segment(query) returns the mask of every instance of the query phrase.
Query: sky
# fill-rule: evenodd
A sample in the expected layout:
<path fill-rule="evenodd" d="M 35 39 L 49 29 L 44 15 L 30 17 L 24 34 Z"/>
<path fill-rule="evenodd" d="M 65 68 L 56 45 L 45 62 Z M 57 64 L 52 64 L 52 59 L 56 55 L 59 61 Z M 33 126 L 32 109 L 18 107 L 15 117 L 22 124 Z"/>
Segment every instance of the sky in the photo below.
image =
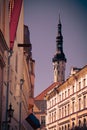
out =
<path fill-rule="evenodd" d="M 36 96 L 39 94 L 48 87 L 54 82 L 53 71 L 52 58 L 53 58 L 56 51 L 56 38 L 58 29 L 59 15 L 60 13 L 60 17 L 62 25 L 63 45 L 63 50 L 67 59 L 65 75 L 66 79 L 69 77 L 71 68 L 76 67 L 81 68 L 87 65 L 87 0 L 24 0 L 24 24 L 28 26 L 29 27 L 30 35 L 30 39 L 32 46 L 32 56 L 35 61 L 35 85 L 34 96 Z"/>

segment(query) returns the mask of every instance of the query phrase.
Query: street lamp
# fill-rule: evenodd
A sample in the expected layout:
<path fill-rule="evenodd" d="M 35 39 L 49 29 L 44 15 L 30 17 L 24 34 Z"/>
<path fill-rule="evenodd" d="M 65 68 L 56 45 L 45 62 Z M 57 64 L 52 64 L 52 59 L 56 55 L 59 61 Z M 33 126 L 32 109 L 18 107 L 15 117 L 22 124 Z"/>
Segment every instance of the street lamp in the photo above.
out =
<path fill-rule="evenodd" d="M 24 81 L 24 79 L 20 79 L 20 85 L 23 85 Z"/>
<path fill-rule="evenodd" d="M 10 124 L 11 120 L 11 119 L 13 116 L 14 109 L 12 109 L 12 106 L 10 102 L 9 109 L 7 110 L 8 118 L 9 116 L 9 121 L 8 121 Z"/>
<path fill-rule="evenodd" d="M 21 130 L 21 113 L 22 103 L 21 98 L 22 100 L 22 86 L 24 82 L 24 79 L 20 79 L 20 94 L 19 107 L 19 130 Z"/>
<path fill-rule="evenodd" d="M 13 116 L 14 109 L 12 109 L 12 106 L 10 102 L 9 109 L 7 109 L 7 120 L 2 122 L 4 123 L 1 125 L 3 125 L 3 129 L 7 127 L 8 130 L 9 124 L 10 122 L 11 124 L 11 119 Z"/>

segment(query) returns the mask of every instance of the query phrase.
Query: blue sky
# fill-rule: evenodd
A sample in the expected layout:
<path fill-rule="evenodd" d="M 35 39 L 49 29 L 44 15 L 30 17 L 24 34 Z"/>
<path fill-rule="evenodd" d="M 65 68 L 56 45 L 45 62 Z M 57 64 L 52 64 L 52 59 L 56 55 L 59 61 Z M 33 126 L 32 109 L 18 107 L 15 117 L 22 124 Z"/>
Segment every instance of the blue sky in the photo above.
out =
<path fill-rule="evenodd" d="M 63 49 L 67 59 L 66 68 L 66 80 L 68 76 L 69 76 L 71 67 L 75 66 L 76 67 L 81 68 L 79 67 L 84 67 L 87 63 L 87 0 L 24 0 L 24 23 L 29 26 L 30 34 L 30 40 L 32 45 L 32 49 L 33 59 L 35 59 L 35 96 L 37 95 L 52 84 L 54 79 L 53 76 L 53 70 L 52 59 L 56 51 L 56 45 L 57 27 L 59 18 L 59 14 L 60 14 L 62 26 L 63 42 Z"/>

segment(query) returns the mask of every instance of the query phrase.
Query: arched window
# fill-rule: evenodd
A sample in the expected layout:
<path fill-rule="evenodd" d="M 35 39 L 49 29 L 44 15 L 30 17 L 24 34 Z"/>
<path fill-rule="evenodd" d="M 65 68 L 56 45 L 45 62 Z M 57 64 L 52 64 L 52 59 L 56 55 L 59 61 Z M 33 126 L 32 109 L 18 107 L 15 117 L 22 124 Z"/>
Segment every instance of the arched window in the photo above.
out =
<path fill-rule="evenodd" d="M 64 93 L 62 93 L 62 101 L 64 98 Z"/>
<path fill-rule="evenodd" d="M 87 86 L 86 85 L 86 79 L 83 79 L 83 87 Z"/>
<path fill-rule="evenodd" d="M 74 113 L 75 109 L 75 102 L 73 100 L 72 105 L 72 113 Z"/>
<path fill-rule="evenodd" d="M 67 96 L 67 91 L 65 91 L 65 99 Z"/>
<path fill-rule="evenodd" d="M 66 124 L 65 126 L 65 130 L 66 130 Z"/>
<path fill-rule="evenodd" d="M 68 123 L 68 130 L 70 130 L 70 125 Z"/>
<path fill-rule="evenodd" d="M 53 112 L 52 114 L 52 123 L 53 121 Z"/>
<path fill-rule="evenodd" d="M 79 91 L 81 88 L 81 82 L 79 82 Z"/>
<path fill-rule="evenodd" d="M 64 108 L 62 106 L 62 117 L 64 117 Z"/>
<path fill-rule="evenodd" d="M 53 105 L 53 98 L 52 100 L 52 107 Z"/>
<path fill-rule="evenodd" d="M 59 110 L 59 118 L 61 118 L 61 107 Z"/>
<path fill-rule="evenodd" d="M 72 128 L 76 127 L 75 126 L 74 122 L 72 122 Z"/>
<path fill-rule="evenodd" d="M 51 123 L 51 112 L 49 115 L 49 123 Z"/>
<path fill-rule="evenodd" d="M 86 96 L 84 96 L 83 99 L 83 107 L 86 108 Z"/>
<path fill-rule="evenodd" d="M 75 86 L 73 86 L 73 95 L 75 91 Z"/>
<path fill-rule="evenodd" d="M 54 121 L 56 121 L 56 112 L 54 112 Z"/>
<path fill-rule="evenodd" d="M 68 96 L 70 96 L 70 89 L 68 89 Z"/>
<path fill-rule="evenodd" d="M 81 97 L 79 100 L 79 110 L 81 110 Z"/>
<path fill-rule="evenodd" d="M 86 127 L 86 119 L 84 117 L 83 123 L 83 127 Z"/>
<path fill-rule="evenodd" d="M 66 105 L 65 107 L 65 117 L 66 115 Z"/>
<path fill-rule="evenodd" d="M 79 127 L 81 127 L 81 120 L 79 120 Z"/>
<path fill-rule="evenodd" d="M 70 105 L 68 103 L 68 116 L 70 113 Z"/>
<path fill-rule="evenodd" d="M 61 130 L 61 127 L 59 127 L 59 130 Z"/>

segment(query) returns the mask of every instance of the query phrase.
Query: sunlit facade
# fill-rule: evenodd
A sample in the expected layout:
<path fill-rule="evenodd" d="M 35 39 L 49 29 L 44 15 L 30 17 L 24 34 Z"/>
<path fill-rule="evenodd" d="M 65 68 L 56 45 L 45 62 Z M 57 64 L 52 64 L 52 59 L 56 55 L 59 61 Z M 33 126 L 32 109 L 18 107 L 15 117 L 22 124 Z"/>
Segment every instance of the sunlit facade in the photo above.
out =
<path fill-rule="evenodd" d="M 30 41 L 28 26 L 24 26 L 24 1 L 22 0 L 0 0 L 0 130 L 13 130 L 11 129 L 18 130 L 24 130 L 24 128 L 22 125 L 22 121 L 32 112 L 34 101 L 33 99 L 34 95 L 34 77 L 35 79 L 34 68 L 35 62 L 32 57 L 32 49 Z M 11 122 L 9 122 L 8 111 L 10 103 L 12 105 L 12 109 L 14 109 L 13 117 L 11 118 Z M 22 46 L 23 47 L 18 46 L 20 43 Z M 25 47 L 26 45 L 24 44 L 27 44 L 27 47 Z M 8 87 L 8 92 L 7 90 Z"/>
<path fill-rule="evenodd" d="M 73 70 L 70 76 L 65 82 L 60 85 L 56 87 L 48 93 L 46 97 L 47 99 L 47 111 L 46 122 L 46 126 L 47 130 L 70 130 L 71 128 L 75 128 L 77 126 L 82 127 L 86 127 L 87 123 L 87 90 L 87 65 L 81 69 L 77 69 L 73 68 L 72 70 Z"/>
<path fill-rule="evenodd" d="M 1 130 L 2 124 L 2 118 L 3 116 L 2 111 L 5 106 L 4 107 L 5 102 L 2 101 L 6 101 L 3 99 L 5 99 L 4 94 L 4 80 L 6 77 L 6 73 L 4 76 L 4 70 L 6 66 L 6 62 L 7 64 L 6 60 L 7 58 L 6 59 L 7 55 L 6 51 L 7 53 L 9 46 L 9 24 L 8 20 L 9 22 L 8 13 L 8 0 L 3 0 L 5 1 L 1 0 L 0 1 L 0 130 Z"/>

